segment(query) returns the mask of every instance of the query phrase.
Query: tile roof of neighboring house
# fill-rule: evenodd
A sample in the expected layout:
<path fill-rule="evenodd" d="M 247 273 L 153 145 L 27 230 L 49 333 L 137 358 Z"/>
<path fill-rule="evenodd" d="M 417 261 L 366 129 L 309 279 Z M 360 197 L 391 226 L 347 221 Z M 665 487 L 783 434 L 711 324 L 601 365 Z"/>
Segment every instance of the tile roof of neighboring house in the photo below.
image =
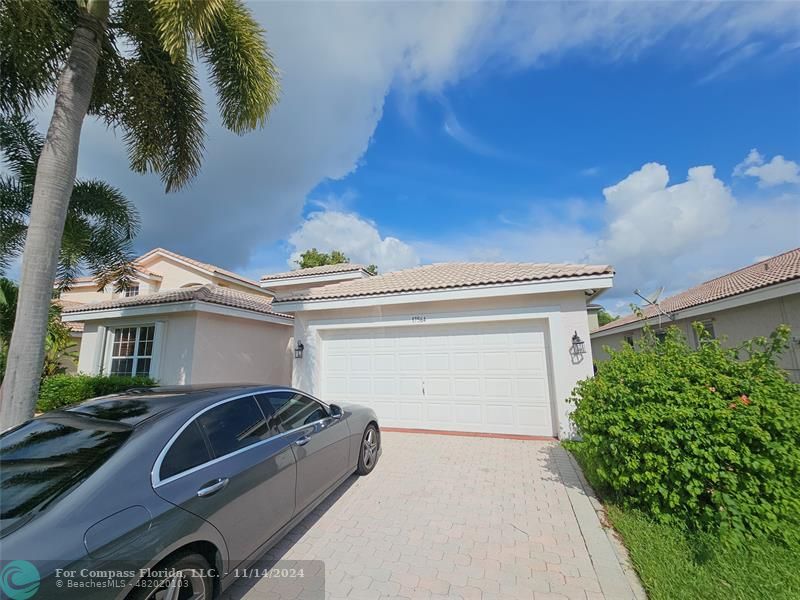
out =
<path fill-rule="evenodd" d="M 557 264 L 547 263 L 440 263 L 383 274 L 371 277 L 323 286 L 300 293 L 279 298 L 280 301 L 297 300 L 317 300 L 407 292 L 449 289 L 476 286 L 556 279 L 607 274 L 613 274 L 612 266 L 605 265 Z"/>
<path fill-rule="evenodd" d="M 154 254 L 158 253 L 183 261 L 187 262 L 205 271 L 237 280 L 251 286 L 260 287 L 256 281 L 244 277 L 234 272 L 224 269 L 212 264 L 199 261 L 162 248 L 156 248 L 137 258 L 137 262 L 140 262 Z"/>
<path fill-rule="evenodd" d="M 218 286 L 211 284 L 175 289 L 151 294 L 120 298 L 108 301 L 89 303 L 64 309 L 62 314 L 74 314 L 84 312 L 118 309 L 129 307 L 155 305 L 179 302 L 199 301 L 266 314 L 292 318 L 290 315 L 286 315 L 273 310 L 269 298 Z"/>
<path fill-rule="evenodd" d="M 261 281 L 265 281 L 279 279 L 306 276 L 320 275 L 356 271 L 363 271 L 367 273 L 367 267 L 361 264 L 345 263 L 337 263 L 339 264 L 326 265 L 294 270 L 286 272 L 267 274 L 261 277 Z"/>
<path fill-rule="evenodd" d="M 703 283 L 673 296 L 666 298 L 659 303 L 661 310 L 667 313 L 671 313 L 762 288 L 800 278 L 800 248 L 797 248 Z M 636 321 L 640 319 L 635 313 L 620 318 L 597 329 L 593 333 L 605 332 Z M 659 313 L 654 306 L 648 306 L 642 309 L 643 318 L 655 317 Z"/>

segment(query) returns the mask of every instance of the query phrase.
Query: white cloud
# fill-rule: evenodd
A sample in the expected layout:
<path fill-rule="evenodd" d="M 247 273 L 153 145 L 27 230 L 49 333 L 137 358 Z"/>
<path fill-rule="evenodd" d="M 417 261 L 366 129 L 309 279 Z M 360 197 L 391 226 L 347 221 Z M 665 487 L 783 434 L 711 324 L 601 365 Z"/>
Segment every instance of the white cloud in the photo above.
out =
<path fill-rule="evenodd" d="M 291 234 L 288 241 L 292 248 L 291 256 L 287 262 L 294 269 L 302 251 L 313 248 L 326 252 L 339 249 L 355 263 L 368 264 L 376 264 L 381 273 L 417 266 L 420 261 L 414 249 L 409 245 L 394 237 L 382 237 L 375 224 L 364 219 L 354 213 L 327 210 L 311 213 L 298 229 Z"/>
<path fill-rule="evenodd" d="M 606 232 L 589 254 L 593 259 L 614 263 L 625 262 L 635 257 L 628 268 L 635 269 L 640 277 L 657 269 L 665 258 L 674 258 L 699 241 L 717 238 L 728 229 L 731 211 L 735 204 L 735 200 L 723 182 L 715 177 L 715 169 L 710 166 L 700 166 L 689 169 L 687 181 L 670 186 L 667 167 L 656 163 L 648 163 L 618 183 L 602 190 L 606 201 L 607 225 Z"/>
<path fill-rule="evenodd" d="M 685 181 L 670 184 L 667 166 L 649 163 L 603 191 L 604 202 L 592 202 L 577 200 L 547 201 L 548 210 L 532 210 L 528 215 L 500 216 L 495 223 L 478 223 L 470 231 L 446 232 L 436 242 L 412 242 L 423 262 L 465 260 L 544 262 L 591 262 L 612 264 L 616 271 L 614 288 L 604 294 L 602 301 L 617 310 L 626 311 L 635 287 L 649 293 L 661 286 L 672 293 L 748 264 L 797 246 L 800 217 L 800 193 L 787 193 L 736 198 L 710 165 L 691 168 Z"/>
<path fill-rule="evenodd" d="M 213 97 L 207 94 L 209 117 L 207 150 L 201 174 L 186 191 L 166 197 L 156 177 L 131 174 L 121 138 L 96 120 L 86 120 L 79 167 L 81 176 L 100 176 L 119 186 L 140 207 L 144 227 L 138 243 L 142 249 L 160 245 L 233 269 L 246 264 L 255 251 L 282 239 L 299 224 L 307 195 L 324 179 L 340 179 L 358 167 L 382 114 L 384 99 L 393 87 L 412 97 L 420 91 L 437 94 L 482 69 L 511 69 L 550 65 L 565 54 L 581 52 L 584 60 L 632 60 L 679 28 L 686 42 L 672 54 L 684 60 L 705 60 L 722 52 L 730 52 L 763 34 L 780 40 L 793 34 L 794 3 L 490 3 L 306 3 L 254 2 L 250 6 L 267 31 L 267 37 L 282 73 L 282 99 L 265 129 L 239 138 L 220 128 Z"/>
<path fill-rule="evenodd" d="M 800 183 L 800 165 L 794 161 L 785 159 L 782 155 L 776 155 L 769 162 L 765 162 L 765 157 L 753 147 L 745 159 L 734 168 L 733 175 L 740 177 L 749 176 L 758 178 L 758 187 L 770 187 L 788 183 Z"/>

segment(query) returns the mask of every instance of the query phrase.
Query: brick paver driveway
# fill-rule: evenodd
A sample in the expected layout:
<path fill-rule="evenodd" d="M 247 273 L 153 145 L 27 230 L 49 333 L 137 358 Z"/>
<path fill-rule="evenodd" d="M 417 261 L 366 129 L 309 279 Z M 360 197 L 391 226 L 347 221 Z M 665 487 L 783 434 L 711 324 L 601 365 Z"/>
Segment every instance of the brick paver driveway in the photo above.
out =
<path fill-rule="evenodd" d="M 383 436 L 383 454 L 374 472 L 368 477 L 350 479 L 267 555 L 260 566 L 268 567 L 278 560 L 324 560 L 326 598 L 533 598 L 624 599 L 644 597 L 639 586 L 617 559 L 616 546 L 603 528 L 569 456 L 557 443 L 549 442 L 385 432 Z M 274 580 L 243 579 L 225 594 L 227 600 L 258 600 L 275 597 Z"/>

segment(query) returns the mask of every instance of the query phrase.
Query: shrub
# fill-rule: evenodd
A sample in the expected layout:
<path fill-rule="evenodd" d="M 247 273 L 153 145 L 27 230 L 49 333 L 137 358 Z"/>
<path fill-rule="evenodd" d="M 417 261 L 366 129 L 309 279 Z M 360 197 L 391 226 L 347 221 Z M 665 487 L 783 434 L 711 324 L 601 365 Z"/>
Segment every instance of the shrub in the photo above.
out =
<path fill-rule="evenodd" d="M 785 538 L 800 518 L 800 390 L 775 363 L 775 357 L 788 346 L 789 328 L 781 325 L 769 338 L 757 338 L 737 349 L 725 350 L 698 328 L 703 341 L 698 350 L 691 349 L 675 326 L 660 343 L 649 329 L 636 347 L 610 351 L 610 359 L 599 365 L 595 377 L 578 383 L 571 400 L 577 405 L 572 417 L 583 440 L 582 450 L 603 488 L 623 507 L 641 509 L 659 522 L 681 522 L 696 530 L 714 531 L 730 541 L 762 533 Z"/>
<path fill-rule="evenodd" d="M 52 410 L 78 403 L 90 398 L 116 393 L 135 387 L 146 387 L 155 385 L 155 381 L 148 377 L 71 375 L 56 375 L 43 379 L 41 386 L 36 410 L 43 412 Z"/>

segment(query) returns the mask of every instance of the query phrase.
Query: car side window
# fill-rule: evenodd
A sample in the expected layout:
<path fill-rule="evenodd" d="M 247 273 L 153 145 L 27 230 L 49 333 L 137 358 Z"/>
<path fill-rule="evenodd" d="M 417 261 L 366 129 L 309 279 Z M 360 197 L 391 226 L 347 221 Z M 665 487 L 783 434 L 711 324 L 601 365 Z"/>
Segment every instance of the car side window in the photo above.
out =
<path fill-rule="evenodd" d="M 269 430 L 268 425 L 261 410 L 252 395 L 222 404 L 204 413 L 197 418 L 198 423 L 205 433 L 215 457 L 220 457 L 255 443 L 267 437 Z"/>
<path fill-rule="evenodd" d="M 299 393 L 285 391 L 283 392 L 269 392 L 261 395 L 259 401 L 263 407 L 265 402 L 279 419 L 282 430 L 286 431 L 300 427 L 328 417 L 329 413 L 323 405 L 318 402 Z"/>
<path fill-rule="evenodd" d="M 172 445 L 163 460 L 160 468 L 159 477 L 162 480 L 190 469 L 211 460 L 210 452 L 202 433 L 196 421 L 193 421 L 178 437 Z"/>

